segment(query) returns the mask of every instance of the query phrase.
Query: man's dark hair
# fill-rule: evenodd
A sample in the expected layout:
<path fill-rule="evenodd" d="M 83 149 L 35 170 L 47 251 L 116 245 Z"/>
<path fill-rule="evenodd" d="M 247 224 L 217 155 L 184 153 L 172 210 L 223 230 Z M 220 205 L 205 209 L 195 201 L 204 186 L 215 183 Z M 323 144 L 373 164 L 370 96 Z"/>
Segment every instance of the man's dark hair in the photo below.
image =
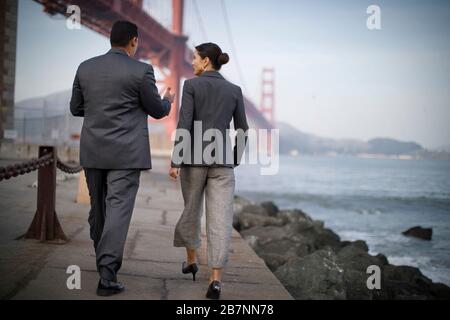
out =
<path fill-rule="evenodd" d="M 111 30 L 110 36 L 110 40 L 111 46 L 115 46 L 122 47 L 126 46 L 129 42 L 129 41 L 135 37 L 138 37 L 138 30 L 137 26 L 133 23 L 128 21 L 118 21 L 114 23 L 114 24 Z"/>

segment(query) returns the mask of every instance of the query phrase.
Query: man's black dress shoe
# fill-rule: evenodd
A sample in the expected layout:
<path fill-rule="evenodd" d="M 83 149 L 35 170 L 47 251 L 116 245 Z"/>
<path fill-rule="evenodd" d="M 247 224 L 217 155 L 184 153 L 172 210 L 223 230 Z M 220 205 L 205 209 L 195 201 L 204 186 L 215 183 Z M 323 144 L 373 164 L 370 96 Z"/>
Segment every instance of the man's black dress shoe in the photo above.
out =
<path fill-rule="evenodd" d="M 119 282 L 107 280 L 102 278 L 99 281 L 97 291 L 97 295 L 102 296 L 110 296 L 122 292 L 125 288 L 123 284 Z"/>
<path fill-rule="evenodd" d="M 221 291 L 221 283 L 218 281 L 215 280 L 211 282 L 208 288 L 206 295 L 207 298 L 211 299 L 215 299 L 215 300 L 219 299 Z"/>

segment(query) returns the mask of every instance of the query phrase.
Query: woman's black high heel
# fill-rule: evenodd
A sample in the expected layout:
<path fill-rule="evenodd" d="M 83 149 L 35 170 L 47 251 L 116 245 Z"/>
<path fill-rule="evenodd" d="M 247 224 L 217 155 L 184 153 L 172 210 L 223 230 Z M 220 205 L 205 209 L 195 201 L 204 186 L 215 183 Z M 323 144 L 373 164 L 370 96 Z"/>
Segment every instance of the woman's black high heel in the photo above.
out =
<path fill-rule="evenodd" d="M 211 282 L 208 288 L 206 295 L 207 298 L 212 299 L 218 300 L 220 296 L 221 290 L 221 283 L 218 281 L 215 280 Z"/>
<path fill-rule="evenodd" d="M 193 281 L 195 281 L 195 276 L 198 271 L 198 267 L 196 263 L 191 264 L 186 266 L 186 262 L 183 262 L 182 268 L 182 272 L 183 274 L 192 273 L 193 277 Z"/>

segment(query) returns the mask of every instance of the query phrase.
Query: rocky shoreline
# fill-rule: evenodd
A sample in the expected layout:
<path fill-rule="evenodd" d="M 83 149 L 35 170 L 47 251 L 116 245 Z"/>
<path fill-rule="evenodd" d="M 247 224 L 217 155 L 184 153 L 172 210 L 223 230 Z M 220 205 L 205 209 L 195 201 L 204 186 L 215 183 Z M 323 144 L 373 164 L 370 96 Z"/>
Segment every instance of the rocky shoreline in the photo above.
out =
<path fill-rule="evenodd" d="M 368 254 L 369 249 L 365 241 L 341 241 L 338 235 L 331 230 L 325 227 L 323 221 L 314 220 L 301 210 L 297 209 L 281 210 L 271 201 L 257 204 L 235 195 L 234 204 L 234 214 L 233 226 L 265 262 L 270 269 L 295 299 L 450 299 L 450 288 L 443 283 L 435 283 L 421 273 L 419 269 L 411 266 L 397 266 L 389 264 L 388 259 L 382 253 L 375 256 Z M 367 283 L 375 279 L 367 279 L 376 272 L 368 271 L 369 266 L 379 266 L 380 274 L 379 288 L 369 289 Z"/>

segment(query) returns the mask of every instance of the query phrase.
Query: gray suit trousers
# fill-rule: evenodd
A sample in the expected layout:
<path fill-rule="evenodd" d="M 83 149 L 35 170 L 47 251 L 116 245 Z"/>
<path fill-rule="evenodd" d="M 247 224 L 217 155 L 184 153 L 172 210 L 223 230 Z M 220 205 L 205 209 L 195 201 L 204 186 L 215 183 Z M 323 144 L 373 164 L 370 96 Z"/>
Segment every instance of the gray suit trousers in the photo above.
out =
<path fill-rule="evenodd" d="M 84 168 L 91 201 L 91 209 L 89 214 L 90 236 L 94 243 L 96 257 L 97 269 L 101 277 L 108 280 L 117 281 L 116 275 L 121 266 L 122 262 L 124 247 L 131 219 L 137 192 L 139 186 L 140 170 L 136 169 L 113 170 L 103 169 Z"/>
<path fill-rule="evenodd" d="M 207 258 L 209 267 L 214 268 L 224 268 L 228 261 L 228 253 L 231 239 L 233 216 L 233 201 L 235 184 L 234 169 L 227 167 L 206 167 L 184 166 L 180 168 L 180 176 L 182 193 L 185 207 L 181 216 L 176 226 L 174 236 L 174 247 L 185 247 L 189 249 L 198 249 L 201 245 L 200 233 L 201 231 L 201 220 L 203 209 L 203 199 L 205 200 L 207 243 Z"/>

